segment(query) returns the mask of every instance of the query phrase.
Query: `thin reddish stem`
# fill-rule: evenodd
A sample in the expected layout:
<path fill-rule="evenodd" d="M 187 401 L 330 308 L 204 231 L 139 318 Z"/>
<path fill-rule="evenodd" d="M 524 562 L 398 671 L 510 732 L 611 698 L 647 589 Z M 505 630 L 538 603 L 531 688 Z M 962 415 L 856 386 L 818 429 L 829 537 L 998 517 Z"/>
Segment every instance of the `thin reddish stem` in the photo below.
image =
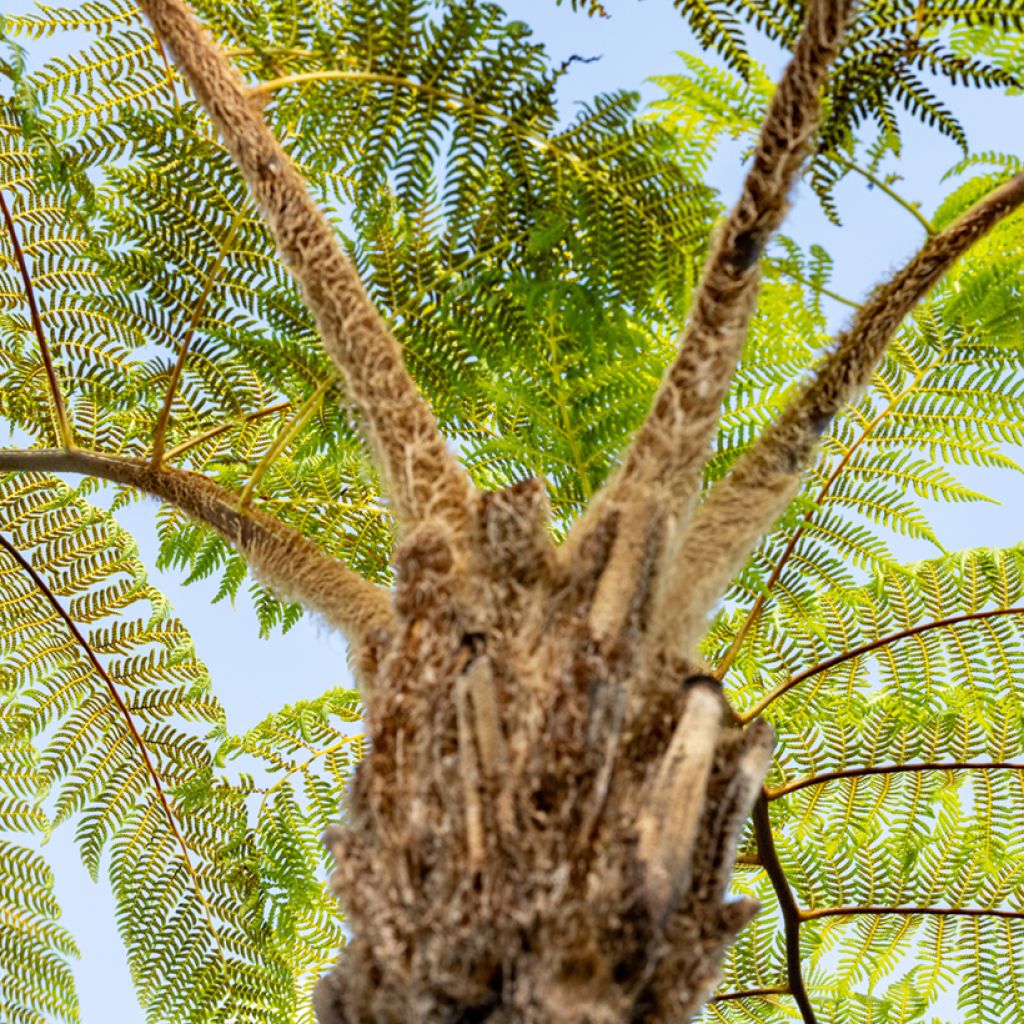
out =
<path fill-rule="evenodd" d="M 162 780 L 128 706 L 77 624 L 61 604 L 54 593 L 27 559 L 7 538 L 0 534 L 0 545 L 30 578 L 33 584 L 65 625 L 102 681 L 125 723 L 147 771 L 169 827 L 180 849 L 183 861 L 197 897 L 203 907 L 204 915 L 222 960 L 224 956 L 218 933 L 213 921 L 210 907 L 200 888 L 187 843 L 180 829 L 163 786 Z"/>
<path fill-rule="evenodd" d="M 13 218 L 1 188 L 0 190 L 0 208 L 11 243 L 16 262 L 20 271 L 30 315 L 31 324 L 37 340 L 45 370 L 54 407 L 58 438 L 64 449 L 71 449 L 74 445 L 72 431 L 64 399 L 56 373 L 50 349 L 43 328 L 37 299 L 25 256 L 17 234 Z"/>
<path fill-rule="evenodd" d="M 761 996 L 778 995 L 786 995 L 791 994 L 789 986 L 769 986 L 767 987 L 755 988 L 724 993 L 719 995 L 713 996 L 710 1002 L 721 1002 Z"/>
<path fill-rule="evenodd" d="M 755 805 L 752 819 L 760 860 L 776 894 L 783 920 L 787 969 L 790 993 L 796 1002 L 805 1024 L 818 1024 L 803 978 L 800 937 L 802 914 L 779 858 L 772 830 L 767 797 L 763 793 Z"/>
<path fill-rule="evenodd" d="M 924 762 L 923 763 L 864 767 L 831 771 L 794 780 L 779 787 L 766 789 L 767 800 L 771 801 L 811 786 L 821 785 L 834 780 L 905 773 L 917 773 L 933 771 L 992 771 L 997 770 L 1024 771 L 1024 762 Z"/>
<path fill-rule="evenodd" d="M 828 659 L 792 676 L 769 693 L 750 709 L 740 714 L 738 719 L 744 724 L 750 722 L 761 714 L 778 699 L 795 686 L 838 665 L 899 641 L 931 630 L 950 627 L 959 623 L 981 620 L 1000 616 L 1024 614 L 1024 606 L 1010 607 L 956 615 L 920 624 L 882 637 L 854 648 Z"/>

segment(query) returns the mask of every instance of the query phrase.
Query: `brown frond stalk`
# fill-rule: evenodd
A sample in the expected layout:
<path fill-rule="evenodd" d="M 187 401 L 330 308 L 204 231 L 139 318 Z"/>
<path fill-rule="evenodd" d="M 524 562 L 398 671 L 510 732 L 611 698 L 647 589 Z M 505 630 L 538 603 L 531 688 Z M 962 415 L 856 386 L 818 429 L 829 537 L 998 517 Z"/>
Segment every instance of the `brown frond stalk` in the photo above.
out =
<path fill-rule="evenodd" d="M 435 517 L 445 522 L 460 535 L 465 525 L 470 487 L 468 479 L 441 437 L 432 413 L 418 393 L 404 365 L 401 349 L 384 320 L 373 306 L 328 221 L 312 199 L 306 185 L 261 115 L 260 105 L 183 0 L 144 0 L 141 6 L 220 133 L 261 209 L 284 262 L 302 289 L 307 304 L 315 317 L 325 349 L 345 375 L 351 396 L 367 421 L 370 441 L 381 458 L 400 519 L 411 524 Z"/>
<path fill-rule="evenodd" d="M 775 995 L 786 995 L 790 994 L 789 986 L 769 986 L 765 987 L 723 993 L 715 996 L 709 1001 L 713 1003 Z"/>
<path fill-rule="evenodd" d="M 1024 606 L 1014 606 L 959 614 L 918 624 L 859 645 L 796 673 L 768 693 L 752 707 L 738 715 L 739 721 L 744 724 L 753 721 L 780 698 L 796 686 L 841 664 L 905 639 L 938 629 L 950 628 L 958 624 L 1005 616 L 1024 615 Z"/>
<path fill-rule="evenodd" d="M 47 378 L 53 408 L 58 440 L 64 448 L 72 448 L 74 444 L 72 427 L 53 362 L 52 356 L 43 326 L 32 280 L 11 212 L 5 199 L 3 189 L 0 189 L 0 208 L 16 262 L 21 276 L 33 331 L 36 337 Z"/>
<path fill-rule="evenodd" d="M 0 450 L 0 471 L 63 472 L 90 476 L 133 487 L 174 505 L 193 518 L 209 526 L 234 545 L 247 560 L 255 575 L 285 598 L 301 602 L 307 608 L 320 614 L 356 644 L 376 630 L 390 630 L 392 626 L 391 604 L 386 591 L 358 575 L 295 530 L 266 515 L 255 511 L 240 512 L 237 498 L 203 475 L 176 469 L 156 469 L 147 461 L 80 450 L 70 451 L 37 449 L 29 450 Z"/>
<path fill-rule="evenodd" d="M 783 920 L 787 971 L 789 991 L 796 1002 L 804 1024 L 818 1024 L 803 978 L 800 933 L 803 915 L 790 886 L 776 848 L 770 818 L 767 798 L 763 794 L 754 806 L 753 823 L 759 858 L 776 894 Z"/>
<path fill-rule="evenodd" d="M 765 789 L 767 800 L 772 801 L 805 788 L 824 785 L 829 782 L 844 779 L 873 777 L 871 776 L 939 771 L 943 772 L 964 771 L 1013 771 L 1024 772 L 1024 762 L 924 762 L 906 764 L 873 766 L 836 770 L 796 779 L 777 787 Z"/>
<path fill-rule="evenodd" d="M 785 218 L 788 194 L 798 175 L 820 117 L 820 93 L 828 69 L 838 49 L 852 5 L 851 0 L 814 0 L 790 61 L 769 104 L 752 165 L 739 200 L 719 230 L 694 297 L 687 324 L 681 335 L 679 355 L 665 375 L 649 416 L 627 452 L 621 469 L 573 531 L 573 546 L 616 506 L 634 506 L 626 522 L 666 513 L 685 517 L 699 486 L 699 476 L 746 334 L 758 291 L 760 257 L 769 238 Z M 639 527 L 620 541 L 611 561 L 628 565 L 634 558 L 643 530 Z M 598 633 L 614 629 L 615 612 L 600 613 L 610 624 Z"/>
<path fill-rule="evenodd" d="M 181 831 L 164 786 L 163 780 L 153 761 L 148 747 L 133 717 L 129 707 L 83 633 L 51 589 L 28 560 L 7 538 L 0 534 L 0 545 L 28 576 L 35 587 L 63 623 L 104 685 L 112 701 L 122 718 L 142 761 L 172 835 L 179 848 L 190 883 L 202 907 L 207 926 L 214 940 L 222 965 L 227 965 L 218 930 L 214 922 L 210 905 L 202 891 L 191 857 L 190 849 Z"/>
<path fill-rule="evenodd" d="M 763 534 L 768 531 L 794 496 L 816 444 L 844 403 L 868 384 L 873 371 L 902 321 L 961 255 L 1024 202 L 1024 174 L 1019 174 L 993 191 L 942 232 L 929 237 L 917 254 L 890 280 L 877 288 L 817 367 L 811 379 L 751 450 L 739 459 L 729 475 L 715 487 L 694 518 L 675 555 L 675 572 L 666 573 L 658 608 L 660 630 L 677 651 L 688 651 L 703 633 L 709 613 Z"/>

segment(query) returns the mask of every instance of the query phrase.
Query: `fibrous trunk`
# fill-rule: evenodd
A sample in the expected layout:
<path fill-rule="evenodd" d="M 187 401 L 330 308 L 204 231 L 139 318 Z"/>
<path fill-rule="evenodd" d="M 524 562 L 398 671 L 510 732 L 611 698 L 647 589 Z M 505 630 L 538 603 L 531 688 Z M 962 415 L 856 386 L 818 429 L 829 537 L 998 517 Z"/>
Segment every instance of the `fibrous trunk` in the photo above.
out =
<path fill-rule="evenodd" d="M 729 899 L 726 888 L 740 831 L 768 765 L 771 733 L 765 728 L 734 729 L 716 681 L 643 648 L 652 565 L 628 581 L 628 615 L 613 638 L 595 636 L 590 609 L 619 526 L 614 517 L 593 534 L 569 571 L 539 537 L 540 488 L 528 484 L 478 501 L 472 554 L 465 554 L 443 527 L 424 523 L 405 539 L 398 554 L 397 629 L 369 639 L 361 651 L 363 676 L 374 681 L 367 728 L 373 744 L 351 787 L 346 825 L 328 836 L 338 865 L 333 880 L 354 936 L 336 967 L 317 989 L 317 1011 L 322 1024 L 429 1021 L 566 1022 L 685 1021 L 703 1005 L 715 984 L 725 948 L 757 909 L 750 901 Z M 647 539 L 646 561 L 658 557 L 659 537 Z"/>

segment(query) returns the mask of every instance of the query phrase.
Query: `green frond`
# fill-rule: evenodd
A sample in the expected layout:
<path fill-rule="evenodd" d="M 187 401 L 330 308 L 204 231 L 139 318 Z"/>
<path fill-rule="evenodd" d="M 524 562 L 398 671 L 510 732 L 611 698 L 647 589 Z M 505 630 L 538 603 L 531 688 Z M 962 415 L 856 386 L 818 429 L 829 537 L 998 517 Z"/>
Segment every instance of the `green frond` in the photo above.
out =
<path fill-rule="evenodd" d="M 554 94 L 561 74 L 520 22 L 510 22 L 493 3 L 390 0 L 384 6 L 323 4 L 296 21 L 291 3 L 239 9 L 200 3 L 200 14 L 224 39 L 243 74 L 267 89 L 266 113 L 328 210 L 355 210 L 336 218 L 371 296 L 395 326 L 414 376 L 446 429 L 490 482 L 510 482 L 527 466 L 552 480 L 552 500 L 567 519 L 608 472 L 623 438 L 636 426 L 667 350 L 668 327 L 685 309 L 716 208 L 696 169 L 676 160 L 667 130 L 637 115 L 637 98 L 626 92 L 597 97 L 566 124 L 559 120 Z M 24 100 L 4 105 L 0 181 L 12 195 L 60 382 L 79 443 L 140 455 L 148 452 L 180 351 L 187 345 L 180 382 L 170 398 L 168 458 L 241 492 L 259 466 L 253 501 L 369 576 L 385 580 L 393 525 L 351 415 L 306 311 L 224 150 L 159 55 L 146 25 L 121 5 L 99 5 L 89 13 L 97 36 L 85 49 L 55 58 L 39 70 L 9 69 Z M 10 268 L 0 314 L 10 349 L 0 370 L 0 403 L 15 425 L 45 443 L 40 412 L 50 402 L 20 283 Z M 232 596 L 242 584 L 238 561 L 209 533 L 166 511 L 161 516 L 162 564 L 180 565 L 192 579 L 219 573 L 221 596 Z M 560 397 L 567 416 L 549 426 L 560 445 L 550 456 L 546 436 L 520 437 L 517 425 L 544 412 L 559 370 L 572 362 L 579 394 Z M 45 13 L 6 24 L 12 38 L 60 29 L 70 15 Z M 326 386 L 330 392 L 282 451 L 270 451 L 279 433 Z M 258 599 L 265 631 L 295 619 L 261 590 Z M 540 380 L 513 380 L 526 352 L 547 361 Z M 88 204 L 71 198 L 68 175 L 85 175 L 92 189 Z M 595 351 L 588 334 L 595 326 L 607 340 Z M 35 152 L 46 142 L 47 171 Z"/>
<path fill-rule="evenodd" d="M 1020 41 L 1024 20 L 1024 7 L 1018 2 L 998 6 L 974 0 L 929 5 L 875 0 L 858 6 L 857 16 L 839 54 L 828 83 L 826 114 L 808 177 L 826 212 L 837 224 L 840 216 L 833 197 L 836 184 L 851 171 L 850 158 L 859 143 L 877 163 L 878 147 L 900 152 L 903 122 L 899 110 L 955 142 L 968 155 L 968 130 L 933 87 L 937 79 L 958 86 L 1004 91 L 1020 89 L 1024 83 L 1024 53 Z M 787 48 L 795 42 L 804 7 L 788 0 L 677 0 L 676 5 L 703 47 L 727 67 L 725 72 L 702 60 L 684 55 L 685 73 L 656 79 L 668 95 L 660 105 L 667 125 L 678 133 L 680 152 L 705 161 L 714 137 L 725 133 L 744 134 L 756 127 L 750 100 L 764 102 L 765 70 L 753 59 L 744 32 L 744 22 Z M 697 124 L 688 108 L 703 115 Z M 879 128 L 872 143 L 869 125 Z"/>
<path fill-rule="evenodd" d="M 77 1022 L 80 1017 L 70 961 L 79 954 L 71 937 L 58 923 L 60 910 L 53 896 L 53 873 L 43 858 L 34 851 L 0 839 L 0 1019 L 11 1024 L 44 1024 L 55 1021 Z M 8 819 L 0 809 L 0 821 L 7 825 Z"/>
<path fill-rule="evenodd" d="M 327 856 L 318 839 L 336 812 L 345 781 L 362 748 L 349 727 L 359 715 L 355 694 L 345 691 L 284 712 L 225 749 L 243 751 L 285 774 L 265 789 L 258 814 L 246 801 L 254 792 L 252 781 L 227 782 L 218 768 L 217 738 L 225 735 L 224 717 L 184 628 L 168 614 L 165 599 L 149 586 L 132 542 L 112 518 L 57 480 L 35 474 L 0 479 L 0 530 L 7 552 L 0 557 L 0 657 L 3 663 L 0 823 L 5 829 L 45 833 L 72 821 L 83 861 L 96 878 L 104 867 L 115 896 L 118 923 L 141 1000 L 149 1021 L 289 1021 L 308 1018 L 311 982 L 344 938 L 332 899 L 322 888 Z M 35 854 L 0 842 L 3 897 L 0 906 L 0 990 L 12 1020 L 77 1019 L 68 957 L 74 948 L 58 925 L 46 870 Z"/>

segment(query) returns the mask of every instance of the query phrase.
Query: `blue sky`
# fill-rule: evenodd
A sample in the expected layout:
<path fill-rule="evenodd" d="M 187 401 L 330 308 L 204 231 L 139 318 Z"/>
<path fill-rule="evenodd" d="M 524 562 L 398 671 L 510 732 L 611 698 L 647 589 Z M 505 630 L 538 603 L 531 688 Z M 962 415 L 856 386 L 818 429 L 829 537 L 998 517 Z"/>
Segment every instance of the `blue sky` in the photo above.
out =
<path fill-rule="evenodd" d="M 217 693 L 227 710 L 231 730 L 243 730 L 277 707 L 347 681 L 343 642 L 316 622 L 306 619 L 287 635 L 259 641 L 253 612 L 248 603 L 210 605 L 216 585 L 205 581 L 183 588 L 179 574 L 156 571 L 152 504 L 142 504 L 119 516 L 136 537 L 155 582 L 171 599 L 209 667 Z M 556 61 L 574 54 L 601 58 L 593 63 L 575 65 L 560 94 L 567 113 L 574 102 L 617 87 L 640 88 L 648 99 L 658 91 L 644 82 L 649 76 L 674 72 L 680 66 L 674 52 L 692 44 L 669 0 L 607 0 L 611 20 L 589 19 L 554 5 L 554 0 L 506 0 L 511 15 L 531 24 Z M 835 289 L 855 299 L 920 243 L 921 226 L 885 196 L 855 180 L 839 190 L 846 226 L 838 230 L 824 221 L 811 194 L 799 189 L 787 232 L 803 242 L 820 241 L 836 260 Z M 75 935 L 84 953 L 78 969 L 83 1024 L 141 1024 L 143 1017 L 134 996 L 113 920 L 113 906 L 104 885 L 94 885 L 80 866 L 68 834 L 54 840 L 46 850 L 57 872 L 57 892 L 65 911 L 65 922 Z M 1005 478 L 998 484 L 1005 505 L 959 507 L 943 510 L 937 525 L 949 548 L 977 544 L 1012 544 L 1021 538 L 1012 508 L 1023 495 L 1008 493 Z M 955 147 L 929 130 L 909 128 L 900 189 L 929 209 L 943 192 L 939 176 L 959 155 Z M 1007 136 L 1006 125 L 1023 123 L 1022 100 L 959 92 L 950 99 L 979 151 L 1019 145 L 1019 135 Z M 715 162 L 713 180 L 728 197 L 734 193 L 741 171 L 735 150 Z M 20 13 L 32 7 L 23 0 L 4 0 L 8 13 Z M 979 474 L 968 481 L 983 489 L 993 482 Z M 774 55 L 771 62 L 777 70 L 781 57 Z"/>

